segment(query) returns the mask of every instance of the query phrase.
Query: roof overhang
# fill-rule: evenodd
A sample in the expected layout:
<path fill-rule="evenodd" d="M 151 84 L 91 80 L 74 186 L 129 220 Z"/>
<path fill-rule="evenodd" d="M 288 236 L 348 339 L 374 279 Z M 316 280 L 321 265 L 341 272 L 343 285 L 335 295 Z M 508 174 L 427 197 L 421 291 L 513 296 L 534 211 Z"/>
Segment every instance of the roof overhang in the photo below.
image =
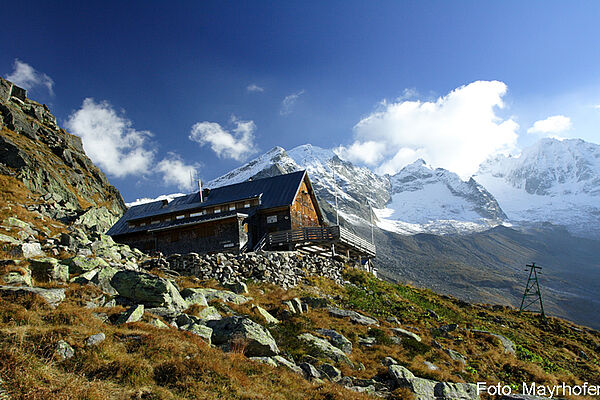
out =
<path fill-rule="evenodd" d="M 247 218 L 248 216 L 247 214 L 239 213 L 227 215 L 212 218 L 195 221 L 192 221 L 184 223 L 171 225 L 170 226 L 147 230 L 148 233 L 158 232 L 163 231 L 196 225 L 200 225 L 205 223 L 223 220 L 238 218 Z"/>

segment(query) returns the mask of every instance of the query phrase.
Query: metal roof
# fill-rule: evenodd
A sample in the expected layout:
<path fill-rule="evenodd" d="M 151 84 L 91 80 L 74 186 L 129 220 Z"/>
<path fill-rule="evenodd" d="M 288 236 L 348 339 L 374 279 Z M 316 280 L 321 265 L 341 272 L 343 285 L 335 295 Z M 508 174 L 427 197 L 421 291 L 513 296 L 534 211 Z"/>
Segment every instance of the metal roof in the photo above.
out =
<path fill-rule="evenodd" d="M 258 209 L 266 209 L 291 205 L 304 178 L 306 171 L 298 171 L 292 173 L 266 178 L 243 182 L 211 189 L 209 194 L 200 202 L 199 192 L 179 197 L 166 204 L 161 200 L 134 206 L 128 209 L 115 225 L 108 230 L 107 234 L 112 236 L 130 233 L 164 228 L 181 223 L 181 220 L 174 220 L 157 224 L 150 224 L 140 227 L 129 227 L 128 221 L 137 220 L 192 210 L 200 210 L 218 205 L 246 200 L 260 197 L 260 204 L 254 211 Z M 196 218 L 214 218 L 214 213 Z M 191 222 L 196 219 L 186 218 L 185 222 Z M 228 214 L 220 213 L 221 217 Z"/>

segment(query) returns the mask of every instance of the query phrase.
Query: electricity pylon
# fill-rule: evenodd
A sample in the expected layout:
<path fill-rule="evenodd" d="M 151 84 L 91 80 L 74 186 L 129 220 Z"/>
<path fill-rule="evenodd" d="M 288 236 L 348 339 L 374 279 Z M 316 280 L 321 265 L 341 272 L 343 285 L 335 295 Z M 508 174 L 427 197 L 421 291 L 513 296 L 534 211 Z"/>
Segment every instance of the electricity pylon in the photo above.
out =
<path fill-rule="evenodd" d="M 520 308 L 520 312 L 521 312 L 527 309 L 531 306 L 539 301 L 541 315 L 545 318 L 545 315 L 541 293 L 539 285 L 538 276 L 537 270 L 543 269 L 533 263 L 525 266 L 529 268 L 529 275 Z M 528 297 L 534 297 L 534 300 L 527 300 Z"/>

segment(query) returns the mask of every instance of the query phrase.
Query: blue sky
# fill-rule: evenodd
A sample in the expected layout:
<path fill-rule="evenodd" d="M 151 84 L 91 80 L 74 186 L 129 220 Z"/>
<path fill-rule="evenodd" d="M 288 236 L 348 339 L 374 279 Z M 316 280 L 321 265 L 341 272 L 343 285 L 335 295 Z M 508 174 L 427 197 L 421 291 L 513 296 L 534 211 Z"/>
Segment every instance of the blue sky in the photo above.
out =
<path fill-rule="evenodd" d="M 5 35 L 0 44 L 0 73 L 28 85 L 30 97 L 49 105 L 61 124 L 83 137 L 86 150 L 128 201 L 186 189 L 190 168 L 207 181 L 276 145 L 289 148 L 306 143 L 337 149 L 342 157 L 390 174 L 417 157 L 468 176 L 482 159 L 499 152 L 514 153 L 543 136 L 578 137 L 599 144 L 600 140 L 600 47 L 599 2 L 510 1 L 496 2 L 400 2 L 308 1 L 262 2 L 84 2 L 32 2 L 3 5 Z"/>

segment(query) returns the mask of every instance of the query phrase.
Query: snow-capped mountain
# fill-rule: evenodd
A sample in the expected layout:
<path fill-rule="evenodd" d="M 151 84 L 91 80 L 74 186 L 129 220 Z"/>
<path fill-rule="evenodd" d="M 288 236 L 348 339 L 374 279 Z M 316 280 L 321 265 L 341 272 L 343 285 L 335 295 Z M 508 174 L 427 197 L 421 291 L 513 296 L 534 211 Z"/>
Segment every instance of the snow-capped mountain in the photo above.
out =
<path fill-rule="evenodd" d="M 566 140 L 542 139 L 534 145 L 525 149 L 519 157 L 499 156 L 488 160 L 481 165 L 474 179 L 494 195 L 511 221 L 526 223 L 537 222 L 548 222 L 558 225 L 564 225 L 573 233 L 579 235 L 600 238 L 600 146 L 577 139 Z"/>
<path fill-rule="evenodd" d="M 501 223 L 506 217 L 495 198 L 483 187 L 472 179 L 465 182 L 456 174 L 442 168 L 434 169 L 426 164 L 424 160 L 420 159 L 405 167 L 395 175 L 390 177 L 391 187 L 391 201 L 385 208 L 377 210 L 379 220 L 378 224 L 381 228 L 399 233 L 416 233 L 420 232 L 441 233 L 449 233 L 488 229 Z"/>
<path fill-rule="evenodd" d="M 406 167 L 394 176 L 379 176 L 366 167 L 360 167 L 341 159 L 331 150 L 307 144 L 286 151 L 280 147 L 276 147 L 244 165 L 208 183 L 210 188 L 263 177 L 305 169 L 307 170 L 318 197 L 329 206 L 330 218 L 335 218 L 332 212 L 337 197 L 339 215 L 345 220 L 353 224 L 368 226 L 371 222 L 371 208 L 375 211 L 376 224 L 382 229 L 398 233 L 450 233 L 483 230 L 499 224 L 506 216 L 491 194 L 473 180 L 466 182 L 461 180 L 458 175 L 443 169 L 433 169 L 420 160 Z"/>

